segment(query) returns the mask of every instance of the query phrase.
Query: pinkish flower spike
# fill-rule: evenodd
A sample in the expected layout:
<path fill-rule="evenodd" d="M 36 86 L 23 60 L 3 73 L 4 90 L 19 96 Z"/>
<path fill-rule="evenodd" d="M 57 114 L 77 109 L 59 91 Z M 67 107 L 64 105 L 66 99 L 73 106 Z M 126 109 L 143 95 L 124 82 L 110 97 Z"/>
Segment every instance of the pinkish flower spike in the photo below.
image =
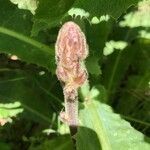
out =
<path fill-rule="evenodd" d="M 88 55 L 88 51 L 85 37 L 79 26 L 73 22 L 66 22 L 62 27 L 59 32 L 57 40 L 55 47 L 56 51 L 56 55 L 57 69 L 56 73 L 59 79 L 60 80 L 67 84 L 68 83 L 72 82 L 73 85 L 77 83 L 73 83 L 75 80 L 76 79 L 80 80 L 79 79 L 80 76 L 85 77 L 85 79 L 82 78 L 81 80 L 85 80 L 80 82 L 81 83 L 85 83 L 83 82 L 87 79 L 86 70 L 85 68 L 81 68 L 80 62 L 84 60 L 87 56 Z M 77 86 L 80 87 L 81 85 Z"/>
<path fill-rule="evenodd" d="M 77 91 L 80 86 L 86 81 L 88 77 L 86 69 L 81 63 L 85 63 L 82 61 L 87 57 L 88 53 L 87 45 L 85 36 L 78 25 L 73 22 L 68 22 L 63 25 L 58 34 L 58 35 L 55 47 L 55 54 L 57 66 L 56 73 L 58 79 L 64 83 L 63 92 L 64 90 L 65 104 L 65 112 L 68 119 L 67 123 L 68 123 L 70 127 L 74 127 L 78 125 L 78 93 Z"/>

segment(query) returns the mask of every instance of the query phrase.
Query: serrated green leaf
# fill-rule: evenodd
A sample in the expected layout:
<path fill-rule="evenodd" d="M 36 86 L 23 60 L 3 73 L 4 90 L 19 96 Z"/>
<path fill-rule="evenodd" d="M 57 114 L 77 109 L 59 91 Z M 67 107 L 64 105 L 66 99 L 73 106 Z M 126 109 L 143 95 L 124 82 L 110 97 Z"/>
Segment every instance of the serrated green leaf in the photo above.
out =
<path fill-rule="evenodd" d="M 78 1 L 77 1 L 75 5 L 73 7 L 82 9 L 88 13 L 90 14 L 91 18 L 96 16 L 97 17 L 99 18 L 100 16 L 108 14 L 109 15 L 115 18 L 118 18 L 123 13 L 127 10 L 126 9 L 132 5 L 137 4 L 137 2 L 140 0 L 80 0 Z"/>
<path fill-rule="evenodd" d="M 105 104 L 103 104 L 95 100 L 97 96 L 95 95 L 95 91 L 94 91 L 90 93 L 96 96 L 91 96 L 85 97 L 86 101 L 84 104 L 85 108 L 80 110 L 80 126 L 77 135 L 77 150 L 92 150 L 90 149 L 98 150 L 102 149 L 103 150 L 118 150 L 116 149 L 128 150 L 132 149 L 133 150 L 139 150 L 141 149 L 148 150 L 150 149 L 150 145 L 148 142 L 150 139 L 146 137 L 141 133 L 133 128 L 129 123 L 121 118 L 120 115 L 116 114 L 113 112 L 111 107 Z"/>
<path fill-rule="evenodd" d="M 74 2 L 74 0 L 57 0 L 53 1 L 45 0 L 39 0 L 39 4 L 37 10 L 36 9 L 36 14 L 34 18 L 34 22 L 32 30 L 32 36 L 36 36 L 40 30 L 46 29 L 55 26 L 60 23 L 61 19 L 63 18 L 65 14 L 70 8 Z"/>

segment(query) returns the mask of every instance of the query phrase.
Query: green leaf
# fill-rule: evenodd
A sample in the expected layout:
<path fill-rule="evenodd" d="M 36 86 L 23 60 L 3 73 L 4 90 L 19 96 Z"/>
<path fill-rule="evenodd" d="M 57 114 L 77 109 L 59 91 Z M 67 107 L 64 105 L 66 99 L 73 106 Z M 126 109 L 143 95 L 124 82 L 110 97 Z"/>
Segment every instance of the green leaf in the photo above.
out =
<path fill-rule="evenodd" d="M 60 111 L 61 101 L 57 96 L 53 95 L 49 90 L 50 86 L 56 82 L 52 76 L 48 74 L 42 75 L 41 76 L 38 72 L 34 71 L 34 73 L 27 71 L 27 72 L 19 70 L 13 70 L 9 69 L 1 72 L 1 76 L 4 76 L 0 78 L 0 98 L 3 103 L 4 101 L 8 103 L 12 102 L 17 99 L 21 104 L 24 109 L 23 116 L 28 118 L 39 122 L 42 124 L 49 124 L 54 110 L 56 112 Z M 44 86 L 43 83 L 47 83 L 47 87 Z M 54 80 L 54 82 L 51 81 Z"/>
<path fill-rule="evenodd" d="M 54 60 L 54 49 L 50 48 L 46 45 L 42 43 L 39 42 L 35 39 L 30 38 L 30 33 L 32 26 L 31 18 L 32 20 L 31 14 L 26 11 L 17 9 L 16 8 L 11 2 L 3 0 L 1 0 L 0 3 L 1 6 L 0 11 L 0 21 L 1 19 L 0 26 L 0 52 L 15 55 L 17 55 L 20 59 L 29 63 L 32 63 L 45 67 L 50 70 L 55 70 L 52 68 L 55 68 L 51 61 Z M 43 38 L 39 37 L 36 38 L 40 40 L 41 41 L 45 41 Z"/>
<path fill-rule="evenodd" d="M 97 94 L 98 90 L 94 90 L 93 92 L 90 92 L 90 95 L 85 96 L 86 101 L 85 101 L 84 105 L 84 109 L 81 109 L 79 113 L 80 113 L 80 126 L 77 135 L 77 150 L 92 150 L 90 149 L 98 150 L 102 149 L 103 150 L 120 150 L 118 149 L 125 150 L 131 150 L 129 149 L 140 150 L 140 149 L 149 150 L 150 148 L 150 144 L 148 143 L 150 139 L 146 137 L 141 133 L 133 128 L 129 123 L 121 118 L 120 115 L 116 114 L 113 112 L 111 107 L 105 104 L 96 101 L 98 93 Z M 94 96 L 89 96 L 92 95 Z"/>
<path fill-rule="evenodd" d="M 137 2 L 140 0 L 80 0 L 78 1 L 77 1 L 75 5 L 73 7 L 82 9 L 88 13 L 90 14 L 91 18 L 96 16 L 97 17 L 99 18 L 100 16 L 108 14 L 109 15 L 115 18 L 118 18 L 123 13 L 127 10 L 126 9 L 132 5 L 137 4 Z"/>
<path fill-rule="evenodd" d="M 34 146 L 34 145 L 29 148 L 29 150 L 50 150 L 48 149 L 55 150 L 73 150 L 73 146 L 70 136 L 66 135 L 62 136 L 60 136 L 51 140 L 47 140 L 43 142 L 43 143 L 38 146 Z"/>
<path fill-rule="evenodd" d="M 32 30 L 32 36 L 33 36 L 37 35 L 39 31 L 45 29 L 50 28 L 54 26 L 55 26 L 60 23 L 61 19 L 63 18 L 65 14 L 70 8 L 74 2 L 74 0 L 57 0 L 53 1 L 45 0 L 39 0 L 39 4 L 37 9 L 36 12 L 34 19 L 34 24 Z"/>

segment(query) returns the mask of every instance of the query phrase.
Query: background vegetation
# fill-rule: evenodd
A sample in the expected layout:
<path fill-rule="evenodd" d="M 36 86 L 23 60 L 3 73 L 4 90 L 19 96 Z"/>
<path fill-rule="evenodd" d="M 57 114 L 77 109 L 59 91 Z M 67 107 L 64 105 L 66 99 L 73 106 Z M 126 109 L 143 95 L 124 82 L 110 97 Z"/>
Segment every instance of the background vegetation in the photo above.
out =
<path fill-rule="evenodd" d="M 71 20 L 77 23 L 85 33 L 89 47 L 90 53 L 86 61 L 86 65 L 89 73 L 89 84 L 86 83 L 80 90 L 80 109 L 79 113 L 80 117 L 80 126 L 76 137 L 77 141 L 77 150 L 142 150 L 150 150 L 150 140 L 148 136 L 150 136 L 150 0 L 50 0 L 0 0 L 0 126 L 0 150 L 7 150 L 72 150 L 73 147 L 67 126 L 61 123 L 59 117 L 59 112 L 64 108 L 63 103 L 63 95 L 61 86 L 55 75 L 55 67 L 54 46 L 59 29 L 64 22 Z"/>

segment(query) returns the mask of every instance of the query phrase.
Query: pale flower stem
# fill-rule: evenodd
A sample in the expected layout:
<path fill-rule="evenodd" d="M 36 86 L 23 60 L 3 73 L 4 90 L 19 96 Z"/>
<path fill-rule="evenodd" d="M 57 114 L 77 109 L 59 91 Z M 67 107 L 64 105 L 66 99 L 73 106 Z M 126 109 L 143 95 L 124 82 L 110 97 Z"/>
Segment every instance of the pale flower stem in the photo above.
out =
<path fill-rule="evenodd" d="M 65 101 L 65 110 L 66 114 L 68 117 L 68 125 L 70 126 L 77 127 L 78 125 L 78 97 L 77 92 L 73 92 L 75 95 L 71 97 L 70 98 L 70 94 L 64 91 Z"/>
<path fill-rule="evenodd" d="M 66 22 L 61 28 L 58 34 L 57 40 L 55 46 L 55 54 L 57 67 L 56 72 L 56 74 L 58 78 L 63 84 L 63 88 L 65 103 L 65 113 L 63 112 L 60 113 L 60 118 L 69 125 L 71 133 L 72 136 L 76 134 L 78 125 L 78 90 L 84 83 L 87 80 L 88 76 L 87 71 L 84 65 L 80 65 L 84 63 L 84 59 L 87 57 L 88 53 L 88 48 L 86 43 L 86 39 L 84 34 L 81 30 L 79 26 L 73 22 Z"/>

